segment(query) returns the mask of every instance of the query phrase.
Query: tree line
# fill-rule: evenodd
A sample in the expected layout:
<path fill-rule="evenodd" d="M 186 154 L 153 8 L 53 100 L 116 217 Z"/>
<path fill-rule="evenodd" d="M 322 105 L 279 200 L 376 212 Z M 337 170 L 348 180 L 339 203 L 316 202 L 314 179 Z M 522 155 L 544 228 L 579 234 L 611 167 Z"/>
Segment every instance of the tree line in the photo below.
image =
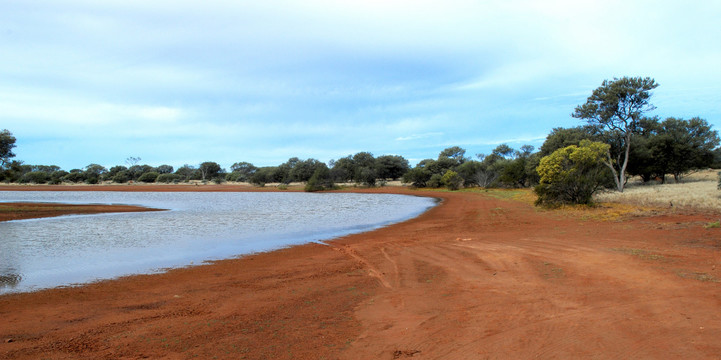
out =
<path fill-rule="evenodd" d="M 623 191 L 630 176 L 639 176 L 645 183 L 654 179 L 664 183 L 670 174 L 676 182 L 685 174 L 696 169 L 721 167 L 721 151 L 718 133 L 706 120 L 696 117 L 690 119 L 649 117 L 645 114 L 656 108 L 650 103 L 651 93 L 658 85 L 652 78 L 625 78 L 607 80 L 589 96 L 585 103 L 576 107 L 572 115 L 586 124 L 570 128 L 553 128 L 538 151 L 528 144 L 516 149 L 501 143 L 489 154 L 477 154 L 473 157 L 466 156 L 466 149 L 456 146 L 443 149 L 435 159 L 423 159 L 413 167 L 401 155 L 386 155 L 375 157 L 371 152 L 361 152 L 324 163 L 318 160 L 293 157 L 278 166 L 257 167 L 248 162 L 235 162 L 228 171 L 215 162 L 204 162 L 196 166 L 187 164 L 175 169 L 169 165 L 152 166 L 139 164 L 141 158 L 129 157 L 124 164 L 108 168 L 93 163 L 82 169 L 63 170 L 53 165 L 28 165 L 14 159 L 15 137 L 7 130 L 0 131 L 0 181 L 42 184 L 115 182 L 177 183 L 195 180 L 217 182 L 248 182 L 259 187 L 269 183 L 288 184 L 292 182 L 305 183 L 308 191 L 331 189 L 338 183 L 353 183 L 365 186 L 384 185 L 387 180 L 399 180 L 416 187 L 459 189 L 463 187 L 499 187 L 510 188 L 533 187 L 538 195 L 538 204 L 551 206 L 567 203 L 589 203 L 594 192 L 605 187 Z"/>

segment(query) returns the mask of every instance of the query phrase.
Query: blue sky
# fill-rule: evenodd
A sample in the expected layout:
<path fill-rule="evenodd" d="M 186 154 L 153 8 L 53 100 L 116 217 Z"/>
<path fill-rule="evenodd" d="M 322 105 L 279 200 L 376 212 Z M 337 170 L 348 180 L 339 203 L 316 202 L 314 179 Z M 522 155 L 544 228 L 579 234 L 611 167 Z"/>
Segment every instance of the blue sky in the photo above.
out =
<path fill-rule="evenodd" d="M 467 149 L 467 155 L 490 152 L 498 144 L 539 146 L 552 128 L 581 125 L 570 115 L 603 80 L 626 76 L 651 76 L 660 84 L 652 99 L 658 116 L 703 117 L 717 129 L 721 128 L 721 1 L 704 1 L 434 1 L 266 1 L 4 0 L 0 5 L 0 129 L 7 128 L 17 137 L 16 158 L 30 164 L 56 164 L 67 170 L 97 163 L 106 166 L 124 164 L 127 157 L 142 157 L 141 163 L 178 166 L 212 160 L 227 168 L 235 162 L 248 161 L 258 166 L 277 165 L 294 156 L 328 161 L 366 150 L 377 156 L 391 154 L 405 156 L 413 164 L 425 158 L 435 158 L 442 149 L 456 145 Z"/>

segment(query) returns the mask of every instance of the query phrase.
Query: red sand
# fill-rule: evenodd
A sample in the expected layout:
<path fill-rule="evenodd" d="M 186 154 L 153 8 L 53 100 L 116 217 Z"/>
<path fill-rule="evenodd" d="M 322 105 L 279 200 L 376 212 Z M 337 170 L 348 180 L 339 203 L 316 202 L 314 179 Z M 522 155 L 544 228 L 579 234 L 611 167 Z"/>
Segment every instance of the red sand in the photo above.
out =
<path fill-rule="evenodd" d="M 603 359 L 636 358 L 718 358 L 721 353 L 721 273 L 721 229 L 707 229 L 702 226 L 718 218 L 705 214 L 669 214 L 634 218 L 618 222 L 584 221 L 555 212 L 539 211 L 523 203 L 495 199 L 478 193 L 413 191 L 399 188 L 365 190 L 442 197 L 443 203 L 417 218 L 376 231 L 335 239 L 330 246 L 312 244 L 153 275 L 134 276 L 77 287 L 0 296 L 0 359 L 134 359 L 138 358 L 303 359 L 395 359 L 596 358 Z M 201 187 L 234 191 L 246 187 Z"/>

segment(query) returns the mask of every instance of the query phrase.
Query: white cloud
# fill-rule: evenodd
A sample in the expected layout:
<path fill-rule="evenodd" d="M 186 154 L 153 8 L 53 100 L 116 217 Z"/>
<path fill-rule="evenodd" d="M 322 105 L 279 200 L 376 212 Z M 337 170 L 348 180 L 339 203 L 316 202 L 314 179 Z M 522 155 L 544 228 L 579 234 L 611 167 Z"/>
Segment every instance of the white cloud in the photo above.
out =
<path fill-rule="evenodd" d="M 407 136 L 398 137 L 394 140 L 399 141 L 406 141 L 413 140 L 426 139 L 428 138 L 441 136 L 445 133 L 441 132 L 432 132 L 430 133 L 414 134 Z"/>

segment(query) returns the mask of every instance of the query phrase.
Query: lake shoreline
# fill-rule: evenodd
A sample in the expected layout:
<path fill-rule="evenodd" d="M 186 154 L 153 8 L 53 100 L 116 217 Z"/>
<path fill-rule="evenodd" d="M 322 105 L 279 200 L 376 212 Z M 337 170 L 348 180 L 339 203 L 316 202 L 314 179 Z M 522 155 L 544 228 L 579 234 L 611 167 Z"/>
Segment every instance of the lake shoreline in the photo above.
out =
<path fill-rule="evenodd" d="M 721 325 L 717 242 L 718 233 L 702 225 L 716 219 L 707 214 L 664 214 L 610 222 L 582 220 L 554 212 L 539 211 L 524 203 L 495 198 L 482 193 L 414 190 L 400 187 L 348 189 L 342 191 L 428 196 L 443 199 L 442 203 L 413 219 L 372 231 L 343 237 L 320 244 L 308 244 L 149 275 L 137 275 L 80 286 L 0 296 L 0 358 L 203 358 L 356 359 L 441 358 L 622 357 L 665 357 L 710 358 L 721 352 Z M 152 191 L 143 185 L 135 191 Z"/>

